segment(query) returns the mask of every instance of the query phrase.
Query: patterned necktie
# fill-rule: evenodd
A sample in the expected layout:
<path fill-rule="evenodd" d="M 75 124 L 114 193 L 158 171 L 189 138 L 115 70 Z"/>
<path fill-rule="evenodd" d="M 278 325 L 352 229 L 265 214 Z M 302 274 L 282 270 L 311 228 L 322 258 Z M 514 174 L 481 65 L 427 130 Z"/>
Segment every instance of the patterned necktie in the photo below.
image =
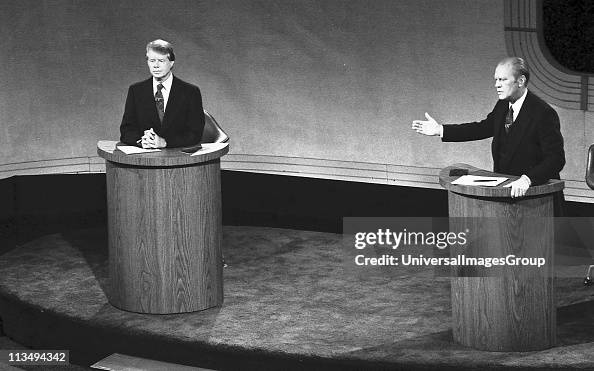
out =
<path fill-rule="evenodd" d="M 164 86 L 160 83 L 157 86 L 157 91 L 155 94 L 155 100 L 158 113 L 161 123 L 163 122 L 164 112 L 164 100 L 163 95 L 161 90 L 162 90 Z"/>
<path fill-rule="evenodd" d="M 505 129 L 507 135 L 510 132 L 512 124 L 513 124 L 513 114 L 514 112 L 512 106 L 510 106 L 508 112 L 506 116 L 505 123 Z"/>

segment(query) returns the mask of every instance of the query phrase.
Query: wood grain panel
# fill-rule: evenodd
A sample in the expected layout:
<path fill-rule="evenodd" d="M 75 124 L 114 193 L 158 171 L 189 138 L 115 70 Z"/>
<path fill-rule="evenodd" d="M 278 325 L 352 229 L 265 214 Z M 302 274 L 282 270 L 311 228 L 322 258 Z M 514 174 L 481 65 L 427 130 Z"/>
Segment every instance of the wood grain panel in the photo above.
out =
<path fill-rule="evenodd" d="M 459 193 L 451 186 L 448 194 L 451 231 L 468 231 L 468 244 L 451 249 L 451 254 L 469 257 L 488 257 L 499 258 L 511 255 L 530 258 L 545 258 L 546 265 L 542 267 L 513 266 L 507 265 L 491 268 L 468 266 L 455 268 L 451 284 L 452 300 L 453 332 L 454 340 L 464 345 L 478 349 L 494 351 L 529 351 L 549 348 L 555 345 L 556 331 L 556 311 L 553 288 L 554 240 L 553 193 L 560 186 L 556 182 L 538 190 L 534 196 L 516 199 L 506 198 L 493 191 L 494 197 L 489 197 L 489 189 Z M 440 175 L 440 182 L 447 183 L 447 179 Z"/>
<path fill-rule="evenodd" d="M 140 167 L 108 161 L 106 165 L 108 212 L 110 290 L 108 297 L 114 306 L 131 311 L 145 313 L 176 313 L 196 311 L 220 305 L 223 300 L 221 237 L 222 230 L 220 168 L 220 161 L 217 159 L 188 166 Z M 172 163 L 168 158 L 163 162 Z"/>

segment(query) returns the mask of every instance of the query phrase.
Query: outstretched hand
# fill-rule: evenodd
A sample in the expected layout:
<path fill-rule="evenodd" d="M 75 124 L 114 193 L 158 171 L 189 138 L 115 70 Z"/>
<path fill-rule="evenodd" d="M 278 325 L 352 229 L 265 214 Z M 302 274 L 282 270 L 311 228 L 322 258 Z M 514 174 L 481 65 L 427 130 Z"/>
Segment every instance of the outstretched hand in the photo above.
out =
<path fill-rule="evenodd" d="M 442 126 L 433 118 L 427 113 L 425 113 L 426 120 L 414 120 L 412 124 L 412 129 L 416 131 L 417 133 L 430 136 L 441 135 L 442 131 Z"/>

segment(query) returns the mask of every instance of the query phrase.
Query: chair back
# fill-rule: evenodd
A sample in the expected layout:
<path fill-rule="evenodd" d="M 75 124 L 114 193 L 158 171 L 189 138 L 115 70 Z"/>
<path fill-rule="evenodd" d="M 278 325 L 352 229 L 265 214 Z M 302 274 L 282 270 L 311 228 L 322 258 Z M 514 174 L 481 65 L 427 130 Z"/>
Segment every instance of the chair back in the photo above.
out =
<path fill-rule="evenodd" d="M 203 131 L 201 143 L 224 143 L 228 141 L 229 137 L 218 124 L 212 115 L 206 110 L 204 110 L 205 121 L 205 125 Z"/>
<path fill-rule="evenodd" d="M 590 188 L 594 189 L 594 145 L 593 143 L 588 151 L 588 163 L 586 166 L 586 182 Z"/>

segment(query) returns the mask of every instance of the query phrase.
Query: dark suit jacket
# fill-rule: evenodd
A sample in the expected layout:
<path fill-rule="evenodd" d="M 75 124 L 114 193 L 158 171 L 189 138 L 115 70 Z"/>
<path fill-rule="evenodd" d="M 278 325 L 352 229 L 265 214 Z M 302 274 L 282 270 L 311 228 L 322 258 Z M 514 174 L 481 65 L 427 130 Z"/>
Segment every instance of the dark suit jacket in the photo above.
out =
<path fill-rule="evenodd" d="M 559 174 L 565 164 L 565 156 L 558 114 L 551 106 L 529 91 L 509 135 L 509 147 L 508 156 L 500 161 L 500 150 L 501 135 L 505 135 L 504 131 L 505 119 L 509 105 L 508 101 L 499 100 L 487 118 L 481 121 L 456 125 L 444 125 L 442 141 L 465 141 L 483 139 L 493 136 L 492 145 L 492 153 L 495 172 L 519 176 L 525 173 L 531 180 L 533 185 L 543 184 L 549 179 L 560 179 Z"/>
<path fill-rule="evenodd" d="M 156 133 L 167 141 L 167 147 L 191 146 L 200 142 L 205 122 L 204 117 L 201 94 L 198 87 L 183 81 L 174 76 L 162 125 L 159 119 L 153 92 L 152 77 L 144 81 L 133 84 L 129 88 L 123 117 L 120 129 L 121 134 L 120 141 L 130 145 L 137 145 L 137 141 L 141 138 L 145 130 L 153 128 Z"/>

